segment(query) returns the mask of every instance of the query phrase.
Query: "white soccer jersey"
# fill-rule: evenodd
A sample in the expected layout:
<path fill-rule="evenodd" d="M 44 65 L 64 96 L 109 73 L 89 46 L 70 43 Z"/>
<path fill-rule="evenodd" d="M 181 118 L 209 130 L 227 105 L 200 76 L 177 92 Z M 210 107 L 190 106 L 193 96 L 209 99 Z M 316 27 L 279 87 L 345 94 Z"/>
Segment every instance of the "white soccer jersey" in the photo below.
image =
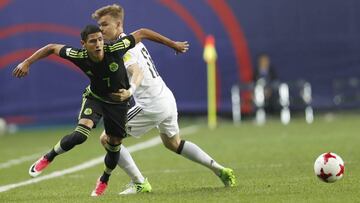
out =
<path fill-rule="evenodd" d="M 144 77 L 140 85 L 136 90 L 133 95 L 136 104 L 128 111 L 127 133 L 135 137 L 138 137 L 144 134 L 156 126 L 161 134 L 165 134 L 170 137 L 171 137 L 179 133 L 179 128 L 177 120 L 178 117 L 176 101 L 172 93 L 160 76 L 150 55 L 145 46 L 140 42 L 133 48 L 128 51 L 123 57 L 125 66 L 127 68 L 133 64 L 137 63 L 143 72 Z M 120 37 L 126 36 L 124 33 Z M 131 78 L 128 74 L 130 80 L 131 82 Z"/>
<path fill-rule="evenodd" d="M 137 105 L 143 108 L 146 108 L 154 105 L 154 101 L 158 101 L 160 99 L 167 97 L 173 97 L 172 92 L 168 88 L 157 71 L 154 63 L 148 51 L 143 43 L 139 42 L 136 46 L 128 51 L 123 57 L 125 66 L 127 68 L 132 65 L 136 63 L 138 64 L 140 68 L 143 72 L 144 77 L 141 84 L 137 88 L 133 96 L 135 101 Z M 132 80 L 129 74 L 129 81 Z M 126 36 L 124 33 L 120 37 Z"/>

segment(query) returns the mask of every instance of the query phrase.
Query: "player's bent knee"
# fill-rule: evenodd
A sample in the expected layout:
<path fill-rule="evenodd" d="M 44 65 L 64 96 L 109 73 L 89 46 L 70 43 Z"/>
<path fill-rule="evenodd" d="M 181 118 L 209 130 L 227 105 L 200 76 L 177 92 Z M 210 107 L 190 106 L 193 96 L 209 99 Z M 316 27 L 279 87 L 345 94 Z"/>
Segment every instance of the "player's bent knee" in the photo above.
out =
<path fill-rule="evenodd" d="M 122 138 L 109 135 L 107 135 L 107 143 L 111 144 L 112 145 L 120 145 L 122 142 Z"/>
<path fill-rule="evenodd" d="M 173 149 L 175 149 L 173 145 L 168 143 L 164 143 L 163 141 L 164 146 L 168 149 L 174 152 L 177 151 Z"/>
<path fill-rule="evenodd" d="M 178 147 L 179 149 L 180 141 L 181 141 L 178 135 L 172 136 L 174 137 L 169 137 L 165 134 L 161 134 L 161 136 L 164 146 L 168 149 L 174 152 L 177 152 Z"/>
<path fill-rule="evenodd" d="M 106 144 L 108 139 L 107 136 L 104 131 L 103 131 L 100 137 L 100 141 L 103 146 L 107 145 Z"/>
<path fill-rule="evenodd" d="M 89 128 L 91 129 L 94 125 L 94 122 L 92 120 L 83 118 L 84 119 L 80 119 L 78 122 L 79 125 L 84 125 Z"/>

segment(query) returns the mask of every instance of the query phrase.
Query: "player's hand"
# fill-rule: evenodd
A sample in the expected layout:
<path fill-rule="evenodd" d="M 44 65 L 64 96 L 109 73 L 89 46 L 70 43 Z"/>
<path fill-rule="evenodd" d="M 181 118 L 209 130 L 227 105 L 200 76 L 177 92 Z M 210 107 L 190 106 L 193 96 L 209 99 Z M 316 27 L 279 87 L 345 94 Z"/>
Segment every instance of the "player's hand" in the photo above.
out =
<path fill-rule="evenodd" d="M 110 96 L 114 101 L 124 101 L 131 97 L 131 94 L 129 90 L 124 89 L 120 89 L 118 92 L 112 93 L 111 92 Z"/>
<path fill-rule="evenodd" d="M 13 70 L 13 76 L 19 78 L 21 78 L 27 76 L 29 73 L 30 64 L 25 61 L 21 63 Z"/>
<path fill-rule="evenodd" d="M 176 52 L 176 54 L 183 53 L 185 53 L 189 48 L 189 43 L 186 41 L 182 42 L 176 41 L 175 44 L 174 48 Z"/>

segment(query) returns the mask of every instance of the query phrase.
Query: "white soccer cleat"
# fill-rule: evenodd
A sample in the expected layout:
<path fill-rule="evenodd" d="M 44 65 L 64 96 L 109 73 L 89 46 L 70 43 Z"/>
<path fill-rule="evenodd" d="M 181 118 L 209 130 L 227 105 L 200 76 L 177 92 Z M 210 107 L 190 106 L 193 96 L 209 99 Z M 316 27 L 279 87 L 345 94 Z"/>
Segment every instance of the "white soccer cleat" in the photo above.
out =
<path fill-rule="evenodd" d="M 152 188 L 150 184 L 146 178 L 144 182 L 145 183 L 134 183 L 132 182 L 127 185 L 127 189 L 118 194 L 123 195 L 127 195 L 141 193 L 148 193 L 152 191 Z"/>

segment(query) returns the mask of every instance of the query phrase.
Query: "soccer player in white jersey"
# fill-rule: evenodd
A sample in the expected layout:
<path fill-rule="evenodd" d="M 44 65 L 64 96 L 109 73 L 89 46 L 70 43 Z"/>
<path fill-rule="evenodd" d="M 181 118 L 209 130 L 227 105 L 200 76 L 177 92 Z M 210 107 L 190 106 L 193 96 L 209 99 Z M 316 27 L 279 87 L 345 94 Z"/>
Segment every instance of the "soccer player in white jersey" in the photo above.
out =
<path fill-rule="evenodd" d="M 235 186 L 235 176 L 232 169 L 223 167 L 214 160 L 194 143 L 180 139 L 177 117 L 178 117 L 176 101 L 173 94 L 164 82 L 157 71 L 150 55 L 144 44 L 140 42 L 134 48 L 130 49 L 124 57 L 124 61 L 128 72 L 131 88 L 127 90 L 123 89 L 112 95 L 119 100 L 125 100 L 131 96 L 135 99 L 135 105 L 128 111 L 128 121 L 127 126 L 128 134 L 135 137 L 139 137 L 153 128 L 157 127 L 164 145 L 170 150 L 181 155 L 190 160 L 196 162 L 209 168 L 219 177 L 225 186 Z M 123 30 L 124 10 L 120 5 L 115 4 L 101 7 L 91 15 L 98 23 L 106 40 L 115 40 L 125 35 Z M 151 192 L 151 186 L 146 178 L 144 178 L 134 162 L 130 154 L 127 150 L 124 145 L 121 145 L 120 156 L 118 164 L 132 179 L 131 183 L 127 189 L 119 194 L 134 194 L 144 192 Z M 101 142 L 105 145 L 107 138 L 105 132 L 101 136 Z M 98 195 L 100 195 L 105 191 L 106 186 L 102 185 Z"/>

